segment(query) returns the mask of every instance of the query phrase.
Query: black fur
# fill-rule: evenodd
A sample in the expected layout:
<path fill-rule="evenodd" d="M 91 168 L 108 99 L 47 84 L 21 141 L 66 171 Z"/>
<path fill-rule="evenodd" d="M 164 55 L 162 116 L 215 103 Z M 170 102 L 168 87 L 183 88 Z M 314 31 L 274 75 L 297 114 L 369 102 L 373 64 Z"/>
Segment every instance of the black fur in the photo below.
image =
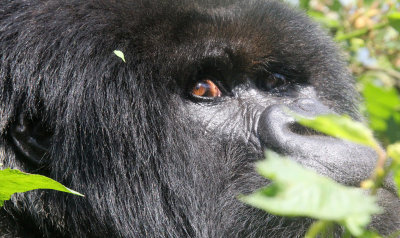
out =
<path fill-rule="evenodd" d="M 0 237 L 301 237 L 311 221 L 307 219 L 296 218 L 290 219 L 278 218 L 244 205 L 237 200 L 237 195 L 250 192 L 264 185 L 265 181 L 254 172 L 253 161 L 262 158 L 262 148 L 271 147 L 279 152 L 304 157 L 300 152 L 289 152 L 277 146 L 269 146 L 259 139 L 258 120 L 265 109 L 274 104 L 291 104 L 299 98 L 316 98 L 336 113 L 347 113 L 358 119 L 357 98 L 352 81 L 329 38 L 303 14 L 281 3 L 273 1 L 210 1 L 175 0 L 167 1 L 127 0 L 1 0 L 0 5 L 0 159 L 4 166 L 46 175 L 85 195 L 84 198 L 53 191 L 34 191 L 14 196 L 0 212 Z M 190 93 L 191 87 L 203 75 L 212 75 L 227 88 L 226 96 L 211 101 L 192 97 Z M 265 72 L 284 74 L 291 83 L 290 89 L 278 89 L 266 92 L 254 89 L 251 79 Z M 24 146 L 24 137 L 36 140 L 45 150 Z M 338 171 L 333 178 L 352 185 L 356 184 L 355 180 L 347 182 Z M 124 51 L 126 63 L 112 53 L 116 50 Z M 334 164 L 327 167 L 342 171 Z M 19 134 L 21 126 L 28 129 Z M 383 231 L 393 230 L 390 226 Z"/>

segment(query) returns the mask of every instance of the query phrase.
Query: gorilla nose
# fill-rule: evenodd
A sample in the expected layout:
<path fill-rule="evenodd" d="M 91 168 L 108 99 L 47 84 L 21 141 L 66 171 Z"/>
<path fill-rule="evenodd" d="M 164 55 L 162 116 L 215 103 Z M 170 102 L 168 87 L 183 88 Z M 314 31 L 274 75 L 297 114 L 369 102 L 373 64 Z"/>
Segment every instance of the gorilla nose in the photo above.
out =
<path fill-rule="evenodd" d="M 309 118 L 324 114 L 332 114 L 333 112 L 326 106 L 314 99 L 305 98 L 307 99 L 299 99 L 288 105 L 274 105 L 267 108 L 260 116 L 258 127 L 258 136 L 261 142 L 261 144 L 268 148 L 274 149 L 278 152 L 286 154 L 296 153 L 305 149 L 304 146 L 307 142 L 315 141 L 316 138 L 311 137 L 312 134 L 319 134 L 310 129 L 303 127 L 296 123 L 293 114 L 297 114 Z"/>
<path fill-rule="evenodd" d="M 306 167 L 316 170 L 320 174 L 330 177 L 341 183 L 352 186 L 359 186 L 360 182 L 368 178 L 371 174 L 376 164 L 377 156 L 373 150 L 367 147 L 324 135 L 301 126 L 294 119 L 291 112 L 306 117 L 313 117 L 324 114 L 335 113 L 327 107 L 315 99 L 300 99 L 288 105 L 274 105 L 267 108 L 260 117 L 257 129 L 258 136 L 262 146 L 287 156 Z"/>

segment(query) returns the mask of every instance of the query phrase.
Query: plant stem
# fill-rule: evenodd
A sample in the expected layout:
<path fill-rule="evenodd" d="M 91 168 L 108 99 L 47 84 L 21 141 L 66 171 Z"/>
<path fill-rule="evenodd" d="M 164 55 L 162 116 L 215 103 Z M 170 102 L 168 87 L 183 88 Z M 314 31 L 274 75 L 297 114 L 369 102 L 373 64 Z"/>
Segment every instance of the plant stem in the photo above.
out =
<path fill-rule="evenodd" d="M 374 148 L 378 155 L 378 158 L 376 166 L 371 179 L 373 180 L 374 184 L 371 190 L 371 195 L 376 195 L 377 191 L 380 187 L 390 170 L 389 168 L 385 169 L 385 165 L 387 160 L 387 155 L 385 151 L 381 147 L 377 147 L 375 148 Z"/>
<path fill-rule="evenodd" d="M 382 22 L 384 23 L 379 23 L 371 27 L 368 27 L 350 32 L 345 34 L 338 34 L 335 38 L 336 41 L 344 41 L 352 38 L 359 37 L 366 34 L 370 31 L 373 30 L 380 29 L 389 25 L 388 22 Z"/>
<path fill-rule="evenodd" d="M 320 220 L 316 221 L 310 226 L 310 227 L 305 235 L 305 238 L 313 238 L 317 237 L 317 235 L 324 231 L 327 227 L 331 225 L 332 222 L 328 221 Z"/>

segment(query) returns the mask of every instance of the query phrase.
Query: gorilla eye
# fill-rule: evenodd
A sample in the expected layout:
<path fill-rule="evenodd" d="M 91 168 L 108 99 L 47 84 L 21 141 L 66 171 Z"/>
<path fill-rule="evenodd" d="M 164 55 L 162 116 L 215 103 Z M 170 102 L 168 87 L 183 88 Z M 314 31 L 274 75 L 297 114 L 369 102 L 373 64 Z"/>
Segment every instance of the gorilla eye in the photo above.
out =
<path fill-rule="evenodd" d="M 286 77 L 283 75 L 278 73 L 274 73 L 265 78 L 263 77 L 259 78 L 256 82 L 256 86 L 261 89 L 267 91 L 268 91 L 281 88 L 287 86 L 288 83 Z"/>
<path fill-rule="evenodd" d="M 220 90 L 216 84 L 210 80 L 209 79 L 205 79 L 200 81 L 193 87 L 193 88 L 191 92 L 192 95 L 195 96 L 211 98 L 221 97 L 222 94 Z"/>

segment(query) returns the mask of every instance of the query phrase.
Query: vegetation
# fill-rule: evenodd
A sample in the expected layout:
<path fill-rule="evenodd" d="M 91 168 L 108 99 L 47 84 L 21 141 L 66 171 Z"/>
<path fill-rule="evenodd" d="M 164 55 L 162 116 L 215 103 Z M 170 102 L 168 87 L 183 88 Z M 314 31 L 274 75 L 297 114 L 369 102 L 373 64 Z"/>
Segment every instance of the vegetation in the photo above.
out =
<path fill-rule="evenodd" d="M 339 45 L 343 48 L 350 65 L 350 69 L 357 80 L 357 87 L 365 99 L 361 109 L 368 119 L 369 126 L 373 129 L 378 139 L 385 145 L 396 142 L 400 140 L 400 101 L 399 96 L 400 80 L 400 3 L 396 0 L 375 1 L 371 0 L 319 0 L 315 1 L 305 0 L 300 0 L 299 4 L 313 18 L 324 26 L 335 38 Z"/>
<path fill-rule="evenodd" d="M 76 191 L 70 189 L 55 181 L 45 176 L 25 173 L 15 169 L 10 169 L 9 168 L 0 170 L 0 207 L 3 206 L 5 200 L 9 200 L 12 194 L 17 193 L 25 192 L 36 189 L 50 189 L 70 193 L 75 195 L 84 196 Z"/>

